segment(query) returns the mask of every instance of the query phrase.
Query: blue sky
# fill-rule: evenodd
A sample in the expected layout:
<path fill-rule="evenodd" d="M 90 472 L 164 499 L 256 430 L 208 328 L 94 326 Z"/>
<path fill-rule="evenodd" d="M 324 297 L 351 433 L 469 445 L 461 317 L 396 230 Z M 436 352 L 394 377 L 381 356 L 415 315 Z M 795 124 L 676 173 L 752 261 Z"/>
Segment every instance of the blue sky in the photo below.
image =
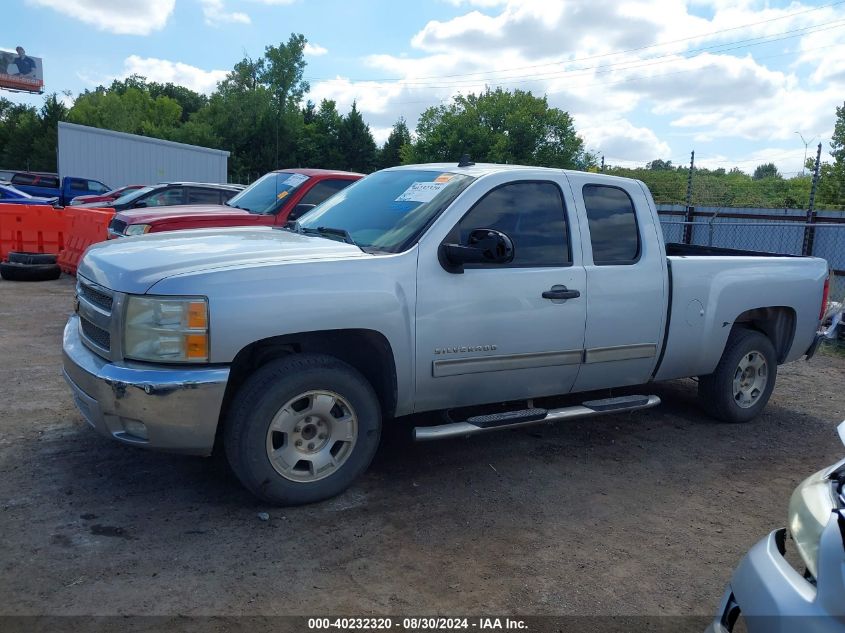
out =
<path fill-rule="evenodd" d="M 701 166 L 752 169 L 759 163 L 774 161 L 787 176 L 800 171 L 805 149 L 798 132 L 813 146 L 821 140 L 827 151 L 837 107 L 845 102 L 845 2 L 797 2 L 742 0 L 421 0 L 85 0 L 24 0 L 5 6 L 0 49 L 23 45 L 29 54 L 43 57 L 46 90 L 73 93 L 134 73 L 208 92 L 243 55 L 259 56 L 266 45 L 286 40 L 291 32 L 302 32 L 309 40 L 307 75 L 313 100 L 334 98 L 343 113 L 355 99 L 379 142 L 400 115 L 413 126 L 424 108 L 448 101 L 455 94 L 482 90 L 485 85 L 525 89 L 548 96 L 550 103 L 571 113 L 587 147 L 604 155 L 611 164 L 641 164 L 658 157 L 684 164 L 693 148 Z M 2 93 L 9 99 L 40 105 L 41 97 Z"/>

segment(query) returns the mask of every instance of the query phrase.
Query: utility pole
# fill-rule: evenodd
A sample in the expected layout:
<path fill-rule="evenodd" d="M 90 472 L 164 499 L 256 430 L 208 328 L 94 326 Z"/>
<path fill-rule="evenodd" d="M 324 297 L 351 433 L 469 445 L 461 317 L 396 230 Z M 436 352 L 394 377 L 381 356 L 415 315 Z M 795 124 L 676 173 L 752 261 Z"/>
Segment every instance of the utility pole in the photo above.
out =
<path fill-rule="evenodd" d="M 694 216 L 694 208 L 692 205 L 692 190 L 695 152 L 694 149 L 691 153 L 690 165 L 688 175 L 686 201 L 686 210 L 683 243 L 690 244 L 692 237 L 692 224 Z"/>
<path fill-rule="evenodd" d="M 822 143 L 818 143 L 817 154 L 815 162 L 812 182 L 808 205 L 806 220 L 807 226 L 805 227 L 804 240 L 802 251 L 803 256 L 812 255 L 814 242 L 815 231 L 815 227 L 809 225 L 814 224 L 816 220 L 815 199 L 820 171 L 820 162 L 822 147 Z"/>
<path fill-rule="evenodd" d="M 812 137 L 808 142 L 799 131 L 795 131 L 794 133 L 798 134 L 805 146 L 804 159 L 802 163 L 802 173 L 801 171 L 802 178 L 805 174 L 805 168 L 807 156 L 808 147 L 811 142 L 816 138 Z"/>

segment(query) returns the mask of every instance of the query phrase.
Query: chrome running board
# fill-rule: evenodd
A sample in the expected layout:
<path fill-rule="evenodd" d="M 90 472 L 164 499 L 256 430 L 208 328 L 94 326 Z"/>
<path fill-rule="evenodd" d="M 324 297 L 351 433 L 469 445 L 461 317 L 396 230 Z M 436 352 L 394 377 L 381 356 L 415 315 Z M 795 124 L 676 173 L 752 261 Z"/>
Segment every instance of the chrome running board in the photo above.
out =
<path fill-rule="evenodd" d="M 584 402 L 580 405 L 546 410 L 534 408 L 503 413 L 472 417 L 465 421 L 448 423 L 442 425 L 415 427 L 413 432 L 415 441 L 426 441 L 465 436 L 504 429 L 510 429 L 563 420 L 577 419 L 654 407 L 661 403 L 660 397 L 653 395 L 646 396 L 635 395 Z"/>

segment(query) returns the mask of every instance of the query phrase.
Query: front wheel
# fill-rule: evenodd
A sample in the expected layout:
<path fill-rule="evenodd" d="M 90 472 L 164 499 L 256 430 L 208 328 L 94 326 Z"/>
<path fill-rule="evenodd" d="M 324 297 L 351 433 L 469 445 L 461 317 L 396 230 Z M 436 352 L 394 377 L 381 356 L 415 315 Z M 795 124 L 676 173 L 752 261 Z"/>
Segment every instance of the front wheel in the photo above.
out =
<path fill-rule="evenodd" d="M 281 505 L 298 505 L 327 499 L 345 490 L 369 465 L 378 447 L 381 425 L 381 414 L 378 400 L 369 382 L 354 368 L 331 356 L 304 354 L 294 355 L 268 363 L 247 379 L 232 403 L 223 434 L 227 457 L 237 477 L 255 495 L 268 502 Z"/>
<path fill-rule="evenodd" d="M 700 377 L 699 384 L 699 395 L 705 408 L 709 414 L 720 420 L 733 423 L 749 421 L 757 416 L 766 405 L 774 388 L 777 374 L 777 362 L 774 348 L 768 337 L 758 331 L 746 329 L 735 329 L 731 333 L 720 361 L 712 374 Z"/>

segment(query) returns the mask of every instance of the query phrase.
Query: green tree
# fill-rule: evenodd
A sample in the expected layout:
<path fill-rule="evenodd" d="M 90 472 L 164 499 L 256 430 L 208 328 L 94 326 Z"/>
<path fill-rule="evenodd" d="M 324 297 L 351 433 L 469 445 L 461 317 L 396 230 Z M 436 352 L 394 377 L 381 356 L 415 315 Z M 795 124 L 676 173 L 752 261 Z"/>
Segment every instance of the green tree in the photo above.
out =
<path fill-rule="evenodd" d="M 400 117 L 394 125 L 392 130 L 388 138 L 379 152 L 378 160 L 379 168 L 386 168 L 402 164 L 402 156 L 403 148 L 410 146 L 412 141 L 410 133 L 404 118 Z"/>
<path fill-rule="evenodd" d="M 345 169 L 345 162 L 339 139 L 343 119 L 337 110 L 334 100 L 323 100 L 320 104 L 319 109 L 309 102 L 303 112 L 303 121 L 304 127 L 299 146 L 299 158 L 301 166 L 319 167 L 331 169 Z"/>
<path fill-rule="evenodd" d="M 305 70 L 304 47 L 308 40 L 301 34 L 291 34 L 287 43 L 282 43 L 277 46 L 267 46 L 258 78 L 269 90 L 274 114 L 275 153 L 273 162 L 276 167 L 281 167 L 283 162 L 294 165 L 298 137 L 302 131 L 303 122 L 299 106 L 304 94 L 309 90 L 309 83 L 302 78 Z"/>
<path fill-rule="evenodd" d="M 254 60 L 248 57 L 236 63 L 233 69 L 219 85 L 217 91 L 210 97 L 208 105 L 190 118 L 189 123 L 193 124 L 196 134 L 209 134 L 220 141 L 218 146 L 231 152 L 229 163 L 230 176 L 233 181 L 246 183 L 254 180 L 275 167 L 275 114 L 270 90 L 259 81 L 265 64 L 263 59 Z"/>
<path fill-rule="evenodd" d="M 781 179 L 782 177 L 774 163 L 767 163 L 756 166 L 752 178 L 753 180 L 772 179 Z"/>
<path fill-rule="evenodd" d="M 417 139 L 408 157 L 417 162 L 456 161 L 465 153 L 478 162 L 516 163 L 567 168 L 583 168 L 595 164 L 595 157 L 585 151 L 583 141 L 576 133 L 572 119 L 568 113 L 548 105 L 546 98 L 535 97 L 529 92 L 517 90 L 512 92 L 500 89 L 488 90 L 479 95 L 456 96 L 450 104 L 427 109 L 421 116 L 417 126 Z"/>
<path fill-rule="evenodd" d="M 33 143 L 30 157 L 32 169 L 40 171 L 57 171 L 58 123 L 67 119 L 68 109 L 55 93 L 45 96 L 44 103 L 39 111 L 38 122 L 38 131 Z"/>
<path fill-rule="evenodd" d="M 171 137 L 176 127 L 181 123 L 182 109 L 177 101 L 162 95 L 154 97 L 142 86 L 115 86 L 111 89 L 99 87 L 93 91 L 87 91 L 77 98 L 67 116 L 69 121 L 83 125 L 166 139 Z"/>
<path fill-rule="evenodd" d="M 357 104 L 354 101 L 351 110 L 343 120 L 340 126 L 338 137 L 340 150 L 347 170 L 368 173 L 374 170 L 376 165 L 377 152 L 376 145 L 369 128 L 357 108 Z"/>
<path fill-rule="evenodd" d="M 661 159 L 656 159 L 646 164 L 646 169 L 657 171 L 665 171 L 674 169 L 673 165 L 671 160 L 665 161 Z"/>
<path fill-rule="evenodd" d="M 0 120 L 2 124 L 3 132 L 0 136 L 0 164 L 7 168 L 31 170 L 36 170 L 39 166 L 33 160 L 33 149 L 40 131 L 40 123 L 37 110 L 33 107 L 20 104 L 14 104 L 3 98 L 0 113 Z"/>

